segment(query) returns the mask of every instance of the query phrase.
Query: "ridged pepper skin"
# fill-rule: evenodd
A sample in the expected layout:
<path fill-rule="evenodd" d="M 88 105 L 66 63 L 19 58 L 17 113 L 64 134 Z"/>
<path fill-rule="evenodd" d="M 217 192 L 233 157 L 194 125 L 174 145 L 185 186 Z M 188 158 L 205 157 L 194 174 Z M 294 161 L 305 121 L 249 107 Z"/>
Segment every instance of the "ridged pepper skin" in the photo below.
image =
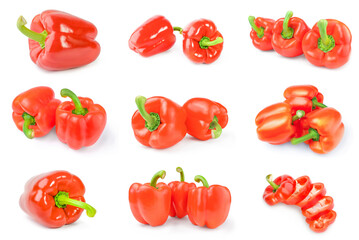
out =
<path fill-rule="evenodd" d="M 41 137 L 49 133 L 55 125 L 55 116 L 56 110 L 60 103 L 60 100 L 54 98 L 55 96 L 54 92 L 51 88 L 43 86 L 39 86 L 28 90 L 20 94 L 13 100 L 12 107 L 13 110 L 12 117 L 15 124 L 19 130 L 24 132 L 25 136 L 31 139 L 32 138 Z"/>
<path fill-rule="evenodd" d="M 268 182 L 270 185 L 266 187 L 265 192 L 264 190 L 263 198 L 268 205 L 274 205 L 279 203 L 284 202 L 292 195 L 295 189 L 295 182 L 293 178 L 288 175 L 283 175 L 279 177 L 277 177 L 273 182 L 272 179 L 272 175 L 268 175 L 266 178 Z"/>
<path fill-rule="evenodd" d="M 89 98 L 78 97 L 68 89 L 63 89 L 60 94 L 64 97 L 68 97 L 72 98 L 72 101 L 66 101 L 60 104 L 56 111 L 56 133 L 59 140 L 75 150 L 95 144 L 101 135 L 106 125 L 107 117 L 105 109 L 100 105 L 95 103 Z"/>
<path fill-rule="evenodd" d="M 172 47 L 176 41 L 176 37 L 173 32 L 173 28 L 170 22 L 163 16 L 158 15 L 149 19 L 136 29 L 132 34 L 129 40 L 129 48 L 144 57 L 149 57 L 156 54 L 166 51 Z"/>
<path fill-rule="evenodd" d="M 92 23 L 67 13 L 55 10 L 47 10 L 38 15 L 35 16 L 31 24 L 30 30 L 25 27 L 26 21 L 23 17 L 20 17 L 17 24 L 20 31 L 28 37 L 29 37 L 29 42 L 30 56 L 33 62 L 43 69 L 52 71 L 55 70 L 64 70 L 79 67 L 93 62 L 99 55 L 101 50 L 99 43 L 95 41 L 97 34 L 97 29 Z"/>
<path fill-rule="evenodd" d="M 191 189 L 188 194 L 188 201 L 187 205 L 188 217 L 192 224 L 197 225 L 202 227 L 205 226 L 212 229 L 216 228 L 223 224 L 226 220 L 228 216 L 230 208 L 231 202 L 231 195 L 229 189 L 226 187 L 218 185 L 213 185 L 209 186 L 206 180 L 201 176 L 196 176 L 195 179 L 197 182 L 202 181 L 204 186 L 199 187 Z"/>
<path fill-rule="evenodd" d="M 292 111 L 293 115 L 297 110 L 302 110 L 306 113 L 308 113 L 314 110 L 314 109 L 318 109 L 327 107 L 327 106 L 323 104 L 324 98 L 323 94 L 319 92 L 317 88 L 315 86 L 309 85 L 294 85 L 296 86 L 291 86 L 286 89 L 283 94 L 286 99 L 285 102 L 291 105 L 292 107 Z"/>
<path fill-rule="evenodd" d="M 88 216 L 92 217 L 96 214 L 96 210 L 85 202 L 84 196 L 85 192 L 85 187 L 81 180 L 77 176 L 65 171 L 55 171 L 53 172 L 45 173 L 32 178 L 26 183 L 24 192 L 21 196 L 20 201 L 20 207 L 35 221 L 49 228 L 58 228 L 73 223 L 79 219 L 84 209 L 86 209 Z"/>
<path fill-rule="evenodd" d="M 168 185 L 171 189 L 171 205 L 170 216 L 173 217 L 184 218 L 187 214 L 187 210 L 188 194 L 191 189 L 196 188 L 196 187 L 195 183 L 191 183 L 185 182 L 184 175 L 182 168 L 178 167 L 176 170 L 181 174 L 181 181 L 173 181 L 168 184 Z"/>
<path fill-rule="evenodd" d="M 136 139 L 142 144 L 157 149 L 161 149 L 170 147 L 181 141 L 185 136 L 187 132 L 186 123 L 186 112 L 181 106 L 169 99 L 164 97 L 152 97 L 147 99 L 141 96 L 136 97 L 136 102 L 138 109 L 132 117 L 132 126 Z"/>
<path fill-rule="evenodd" d="M 196 138 L 202 140 L 207 140 L 213 138 L 217 138 L 221 135 L 223 127 L 224 129 L 228 122 L 228 115 L 227 110 L 224 106 L 217 102 L 215 102 L 205 98 L 193 98 L 184 103 L 183 107 L 187 114 L 186 127 L 187 125 L 187 133 Z"/>
<path fill-rule="evenodd" d="M 258 17 L 256 18 L 252 16 L 251 15 L 248 19 L 250 24 L 252 27 L 252 29 L 250 33 L 250 37 L 252 40 L 253 45 L 258 49 L 264 51 L 272 50 L 273 49 L 272 42 L 273 29 L 275 22 L 273 19 Z"/>
<path fill-rule="evenodd" d="M 281 18 L 276 21 L 273 28 L 272 43 L 273 49 L 279 54 L 285 57 L 295 57 L 303 54 L 302 45 L 302 40 L 304 36 L 310 29 L 305 22 L 301 19 L 296 17 L 292 17 L 293 13 L 290 11 L 288 11 L 285 18 Z"/>
<path fill-rule="evenodd" d="M 305 56 L 309 62 L 316 66 L 323 66 L 329 68 L 338 68 L 342 66 L 348 62 L 350 56 L 351 50 L 351 46 L 352 36 L 350 31 L 348 27 L 343 23 L 337 20 L 331 19 L 322 19 L 314 25 L 313 29 L 305 34 L 303 38 L 302 45 L 303 51 Z"/>
<path fill-rule="evenodd" d="M 132 184 L 129 190 L 129 201 L 131 210 L 133 215 L 137 221 L 143 224 L 147 224 L 151 226 L 159 226 L 164 224 L 167 220 L 170 212 L 171 204 L 171 188 L 167 184 L 163 183 L 157 183 L 158 178 L 164 178 L 166 173 L 163 170 L 156 173 L 152 179 L 151 183 L 142 184 L 138 183 Z"/>
<path fill-rule="evenodd" d="M 223 38 L 222 34 L 218 31 L 216 26 L 213 21 L 205 19 L 200 19 L 192 22 L 184 28 L 182 33 L 183 37 L 183 51 L 186 56 L 192 61 L 196 63 L 204 63 L 208 64 L 212 63 L 218 59 L 223 49 Z"/>

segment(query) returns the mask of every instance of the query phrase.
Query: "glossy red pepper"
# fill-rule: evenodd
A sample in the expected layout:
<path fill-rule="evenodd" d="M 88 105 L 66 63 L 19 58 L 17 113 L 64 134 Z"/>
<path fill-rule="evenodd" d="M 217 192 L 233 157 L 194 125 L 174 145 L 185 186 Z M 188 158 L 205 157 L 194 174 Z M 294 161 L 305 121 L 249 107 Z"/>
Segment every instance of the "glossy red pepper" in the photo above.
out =
<path fill-rule="evenodd" d="M 205 98 L 193 98 L 184 103 L 183 107 L 187 114 L 186 127 L 187 125 L 187 132 L 192 136 L 201 140 L 207 140 L 213 138 L 217 138 L 221 135 L 223 127 L 224 129 L 228 122 L 228 118 L 227 109 L 219 103 L 210 100 Z"/>
<path fill-rule="evenodd" d="M 149 19 L 134 31 L 129 40 L 129 45 L 130 49 L 138 53 L 142 56 L 147 57 L 166 51 L 174 45 L 176 38 L 173 32 L 173 28 L 170 22 L 163 16 L 158 15 Z"/>
<path fill-rule="evenodd" d="M 212 63 L 218 59 L 222 51 L 223 47 L 223 38 L 222 34 L 218 31 L 216 25 L 210 20 L 204 19 L 200 19 L 192 22 L 183 29 L 176 27 L 175 30 L 179 30 L 182 34 L 184 38 L 183 41 L 183 51 L 186 56 L 192 61 L 196 63 L 204 63 L 208 64 Z"/>
<path fill-rule="evenodd" d="M 61 97 L 70 97 L 72 101 L 66 101 L 60 104 L 56 111 L 56 133 L 59 140 L 75 150 L 95 144 L 101 135 L 106 125 L 107 117 L 105 109 L 100 105 L 95 103 L 89 98 L 77 97 L 70 89 L 61 89 Z"/>
<path fill-rule="evenodd" d="M 273 28 L 272 45 L 274 50 L 279 54 L 286 57 L 295 57 L 303 54 L 302 45 L 302 40 L 304 36 L 310 29 L 302 19 L 296 17 L 292 17 L 293 15 L 293 11 L 288 11 L 285 17 L 277 20 Z"/>
<path fill-rule="evenodd" d="M 170 216 L 173 217 L 184 218 L 187 214 L 187 208 L 188 192 L 192 189 L 197 187 L 194 183 L 189 183 L 185 182 L 184 172 L 183 172 L 182 168 L 178 167 L 177 167 L 176 171 L 180 173 L 181 179 L 180 181 L 174 181 L 169 183 L 168 185 L 171 189 L 171 205 Z"/>
<path fill-rule="evenodd" d="M 329 68 L 337 68 L 343 65 L 348 62 L 350 56 L 352 36 L 350 31 L 348 27 L 343 23 L 337 20 L 329 19 L 322 19 L 315 24 L 312 30 L 306 33 L 304 37 L 302 42 L 302 46 L 304 54 L 308 61 L 314 65 L 319 66 L 323 66 Z"/>
<path fill-rule="evenodd" d="M 248 20 L 252 28 L 250 35 L 253 44 L 256 48 L 261 50 L 264 51 L 272 50 L 273 49 L 272 42 L 273 29 L 275 21 L 273 19 L 258 17 L 256 18 L 252 16 L 249 16 Z"/>
<path fill-rule="evenodd" d="M 148 224 L 152 226 L 156 226 L 163 225 L 167 220 L 170 212 L 171 204 L 171 188 L 167 184 L 163 183 L 157 183 L 159 178 L 165 178 L 166 172 L 162 170 L 156 173 L 153 177 L 150 183 L 142 184 L 136 183 L 132 184 L 129 190 L 129 201 L 131 210 L 133 215 L 137 221 L 144 224 Z"/>
<path fill-rule="evenodd" d="M 29 38 L 30 58 L 31 56 L 32 61 L 40 67 L 47 70 L 63 70 L 82 66 L 91 63 L 97 58 L 100 53 L 100 46 L 95 40 L 97 33 L 96 27 L 90 22 L 64 12 L 53 10 L 47 10 L 33 18 L 30 29 L 25 27 L 26 21 L 22 16 L 18 19 L 17 24 L 18 29 L 26 36 Z"/>
<path fill-rule="evenodd" d="M 271 174 L 266 177 L 267 182 L 270 184 L 265 190 L 263 196 L 263 198 L 268 205 L 274 205 L 278 203 L 286 201 L 293 193 L 295 189 L 295 182 L 293 178 L 287 175 L 283 175 L 279 177 L 277 177 L 273 182 L 272 180 L 272 176 Z"/>
<path fill-rule="evenodd" d="M 86 210 L 89 217 L 95 217 L 96 211 L 93 207 L 86 203 L 83 196 L 85 192 L 85 187 L 81 180 L 77 176 L 65 171 L 55 171 L 53 172 L 45 173 L 32 178 L 25 184 L 25 190 L 20 199 L 20 205 L 23 211 L 25 212 L 33 219 L 37 222 L 47 227 L 56 228 L 73 223 L 79 219 L 84 209 Z"/>
<path fill-rule="evenodd" d="M 216 228 L 221 225 L 225 222 L 228 216 L 230 208 L 231 202 L 231 195 L 229 189 L 226 187 L 218 185 L 213 185 L 209 186 L 208 182 L 206 180 L 203 176 L 198 175 L 194 177 L 196 182 L 202 182 L 203 186 L 201 187 L 191 189 L 188 194 L 188 217 L 192 224 L 200 226 L 206 226 L 209 228 Z"/>
<path fill-rule="evenodd" d="M 35 137 L 41 137 L 49 133 L 55 125 L 55 118 L 56 108 L 60 105 L 60 100 L 54 98 L 55 96 L 54 92 L 51 88 L 42 86 L 40 87 L 36 87 L 26 91 L 20 94 L 13 100 L 12 107 L 13 110 L 12 117 L 18 129 L 24 133 L 26 137 L 31 139 Z"/>
<path fill-rule="evenodd" d="M 164 97 L 154 97 L 147 99 L 141 95 L 135 98 L 138 109 L 134 114 L 132 118 L 132 126 L 136 139 L 143 145 L 158 149 L 168 148 L 178 143 L 185 137 L 187 130 L 185 122 L 186 120 L 186 112 L 180 105 Z"/>

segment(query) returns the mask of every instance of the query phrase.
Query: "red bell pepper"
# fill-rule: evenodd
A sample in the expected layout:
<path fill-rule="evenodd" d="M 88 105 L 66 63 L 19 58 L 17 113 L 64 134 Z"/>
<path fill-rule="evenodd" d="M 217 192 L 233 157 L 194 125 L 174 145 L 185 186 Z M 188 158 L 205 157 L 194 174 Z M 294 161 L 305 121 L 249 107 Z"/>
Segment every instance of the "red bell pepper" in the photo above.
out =
<path fill-rule="evenodd" d="M 53 90 L 51 88 L 42 86 L 40 87 L 36 87 L 26 91 L 18 95 L 13 101 L 12 106 L 13 112 L 12 116 L 17 128 L 25 134 L 25 136 L 31 139 L 35 137 L 41 137 L 49 133 L 55 125 L 55 118 L 56 108 L 60 105 L 60 100 L 54 98 L 55 95 Z"/>
<path fill-rule="evenodd" d="M 228 118 L 227 109 L 219 103 L 210 100 L 205 98 L 192 98 L 186 102 L 183 106 L 187 114 L 186 127 L 187 125 L 187 132 L 192 136 L 201 140 L 207 140 L 213 138 L 217 138 L 221 135 L 223 127 L 224 129 L 228 122 Z"/>
<path fill-rule="evenodd" d="M 188 192 L 192 189 L 197 187 L 194 183 L 189 183 L 185 182 L 184 172 L 183 172 L 182 168 L 178 167 L 177 167 L 176 171 L 180 173 L 181 180 L 179 181 L 174 181 L 169 183 L 168 185 L 171 189 L 171 205 L 170 216 L 173 217 L 184 218 L 187 214 L 187 208 Z"/>
<path fill-rule="evenodd" d="M 27 182 L 25 186 L 25 190 L 20 199 L 20 205 L 22 209 L 26 213 L 37 222 L 49 228 L 56 228 L 73 223 L 79 219 L 84 209 L 86 210 L 89 217 L 95 217 L 96 211 L 93 207 L 86 203 L 83 196 L 85 192 L 85 187 L 81 180 L 76 176 L 64 171 L 55 171 L 53 172 L 45 173 L 34 177 Z"/>
<path fill-rule="evenodd" d="M 94 145 L 101 135 L 105 127 L 107 118 L 105 109 L 100 104 L 94 104 L 90 98 L 77 97 L 70 89 L 61 89 L 61 97 L 70 97 L 72 101 L 66 101 L 60 104 L 56 111 L 56 133 L 60 141 L 66 144 L 71 148 L 76 150 L 86 146 Z"/>
<path fill-rule="evenodd" d="M 323 66 L 329 68 L 337 68 L 343 65 L 348 62 L 350 56 L 352 36 L 350 31 L 348 27 L 343 23 L 337 20 L 329 19 L 326 20 L 322 19 L 316 23 L 311 31 L 307 32 L 303 39 L 302 46 L 304 54 L 308 61 L 314 65 L 319 66 Z"/>
<path fill-rule="evenodd" d="M 248 20 L 252 28 L 250 35 L 253 44 L 256 48 L 261 50 L 264 51 L 272 50 L 273 48 L 271 41 L 272 41 L 273 29 L 273 27 L 275 22 L 273 19 L 257 17 L 249 16 Z"/>
<path fill-rule="evenodd" d="M 333 150 L 340 142 L 343 136 L 344 132 L 344 126 L 341 120 L 341 115 L 338 111 L 333 108 L 326 108 L 320 109 L 307 114 L 303 125 L 305 129 L 309 129 L 307 134 L 301 137 L 291 139 L 292 144 L 298 144 L 303 142 L 308 141 L 310 147 L 313 151 L 317 153 L 324 154 L 329 152 Z"/>
<path fill-rule="evenodd" d="M 129 201 L 131 210 L 133 215 L 137 221 L 144 224 L 148 224 L 152 226 L 156 226 L 163 225 L 167 220 L 170 212 L 171 204 L 171 188 L 167 184 L 163 183 L 157 183 L 159 178 L 165 178 L 166 172 L 162 170 L 156 173 L 153 177 L 150 183 L 142 184 L 136 183 L 132 184 L 129 190 Z"/>
<path fill-rule="evenodd" d="M 204 63 L 208 64 L 212 63 L 218 59 L 222 51 L 223 47 L 223 38 L 222 34 L 218 31 L 216 25 L 210 20 L 204 19 L 200 19 L 192 22 L 183 29 L 176 27 L 173 29 L 181 32 L 184 38 L 183 41 L 183 51 L 186 56 L 192 61 L 196 63 Z"/>
<path fill-rule="evenodd" d="M 49 10 L 43 12 L 35 17 L 32 21 L 30 29 L 25 27 L 26 21 L 22 16 L 18 19 L 17 24 L 18 29 L 26 36 L 29 38 L 30 58 L 31 56 L 32 61 L 40 67 L 47 70 L 63 70 L 82 66 L 91 63 L 97 58 L 100 53 L 100 46 L 95 40 L 97 33 L 97 29 L 92 23 L 67 13 L 54 10 Z"/>
<path fill-rule="evenodd" d="M 173 28 L 170 22 L 163 16 L 158 15 L 149 19 L 134 31 L 129 40 L 129 45 L 130 49 L 138 53 L 142 56 L 147 57 L 166 51 L 174 45 L 176 38 L 173 32 Z"/>
<path fill-rule="evenodd" d="M 311 85 L 297 85 L 289 87 L 284 91 L 284 96 L 287 100 L 285 102 L 290 104 L 292 106 L 292 110 L 293 114 L 298 110 L 302 110 L 306 113 L 308 113 L 315 109 L 318 109 L 327 107 L 327 106 L 323 104 L 324 97 L 322 93 L 320 93 L 316 87 Z"/>
<path fill-rule="evenodd" d="M 265 190 L 264 195 L 263 193 L 263 198 L 268 205 L 274 205 L 281 202 L 284 202 L 294 193 L 296 184 L 293 178 L 287 175 L 283 175 L 279 177 L 277 177 L 273 182 L 272 179 L 272 175 L 270 174 L 271 175 L 267 175 L 266 179 L 269 184 L 270 184 Z"/>
<path fill-rule="evenodd" d="M 203 186 L 201 187 L 191 189 L 188 194 L 188 217 L 192 224 L 200 226 L 206 226 L 209 228 L 216 228 L 224 223 L 228 216 L 230 208 L 231 200 L 231 195 L 229 189 L 226 187 L 218 185 L 212 185 L 211 187 L 203 176 L 198 175 L 194 178 L 196 182 L 202 182 Z"/>
<path fill-rule="evenodd" d="M 132 126 L 136 139 L 143 145 L 158 149 L 168 148 L 178 143 L 185 137 L 187 130 L 185 122 L 186 120 L 186 112 L 180 105 L 164 97 L 154 97 L 147 99 L 141 95 L 135 98 L 138 109 L 134 114 L 132 118 Z"/>
<path fill-rule="evenodd" d="M 286 14 L 285 18 L 278 19 L 275 23 L 273 28 L 272 45 L 274 50 L 279 54 L 286 57 L 295 57 L 303 54 L 302 45 L 302 40 L 304 36 L 310 29 L 302 19 L 293 16 L 293 12 L 289 10 Z"/>
<path fill-rule="evenodd" d="M 278 103 L 267 107 L 259 112 L 255 120 L 257 127 L 257 134 L 259 139 L 268 143 L 277 145 L 278 144 L 282 144 L 290 141 L 293 136 L 301 136 L 303 131 L 301 125 L 296 123 L 297 120 L 301 118 L 305 115 L 304 111 L 298 110 L 294 116 L 292 116 L 292 108 L 289 104 L 285 103 Z"/>

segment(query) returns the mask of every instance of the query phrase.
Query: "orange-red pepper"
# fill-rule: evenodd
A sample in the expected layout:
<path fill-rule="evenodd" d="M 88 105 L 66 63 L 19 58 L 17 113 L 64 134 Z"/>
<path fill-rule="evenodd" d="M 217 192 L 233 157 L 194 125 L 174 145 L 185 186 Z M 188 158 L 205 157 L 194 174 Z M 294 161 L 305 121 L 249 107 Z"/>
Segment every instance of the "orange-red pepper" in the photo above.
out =
<path fill-rule="evenodd" d="M 258 49 L 265 51 L 272 50 L 273 48 L 272 43 L 273 27 L 275 22 L 273 19 L 258 17 L 256 18 L 252 16 L 249 16 L 248 19 L 252 29 L 250 33 L 250 37 L 252 40 L 253 45 Z"/>
<path fill-rule="evenodd" d="M 179 181 L 174 181 L 169 183 L 168 185 L 171 189 L 171 205 L 170 216 L 173 217 L 184 218 L 187 214 L 187 208 L 188 192 L 197 186 L 193 183 L 189 183 L 185 182 L 184 172 L 183 172 L 182 168 L 178 167 L 177 167 L 176 171 L 180 173 L 181 180 Z"/>
<path fill-rule="evenodd" d="M 163 183 L 157 183 L 159 178 L 164 178 L 166 174 L 166 171 L 161 170 L 154 175 L 150 183 L 142 184 L 136 183 L 132 184 L 129 190 L 129 201 L 131 210 L 133 215 L 137 221 L 144 224 L 148 224 L 152 226 L 156 226 L 163 225 L 167 220 L 170 212 L 171 204 L 171 188 L 167 184 Z"/>
<path fill-rule="evenodd" d="M 308 134 L 301 136 L 303 137 L 295 138 L 291 139 L 292 144 L 298 144 L 307 141 L 310 147 L 313 151 L 317 153 L 324 154 L 329 152 L 336 148 L 340 142 L 343 136 L 344 132 L 344 125 L 341 120 L 341 115 L 338 111 L 333 108 L 324 108 L 308 113 L 303 120 L 303 125 L 304 129 L 308 129 Z"/>
<path fill-rule="evenodd" d="M 217 138 L 221 135 L 223 127 L 224 129 L 228 122 L 228 117 L 227 110 L 224 106 L 219 103 L 210 100 L 205 98 L 192 98 L 186 102 L 183 106 L 187 114 L 186 127 L 187 125 L 187 133 L 196 138 L 203 140 L 207 140 L 213 138 Z"/>
<path fill-rule="evenodd" d="M 85 209 L 89 217 L 95 217 L 96 211 L 93 207 L 86 203 L 83 196 L 85 193 L 85 187 L 81 180 L 77 176 L 65 171 L 55 171 L 53 172 L 45 173 L 32 178 L 25 184 L 25 190 L 20 199 L 20 206 L 24 212 L 25 212 L 37 222 L 47 227 L 56 228 L 73 223 L 79 219 L 84 209 Z"/>
<path fill-rule="evenodd" d="M 167 148 L 176 144 L 184 138 L 187 132 L 185 121 L 186 121 L 186 113 L 182 107 L 176 103 L 164 97 L 154 97 L 147 99 L 142 96 L 135 97 L 138 109 L 134 114 L 132 118 L 132 127 L 136 138 L 141 144 L 158 149 Z"/>
<path fill-rule="evenodd" d="M 202 182 L 203 186 L 201 187 L 191 189 L 188 194 L 188 217 L 191 222 L 195 225 L 202 226 L 206 226 L 209 228 L 216 228 L 224 223 L 228 216 L 230 208 L 231 200 L 231 195 L 229 189 L 223 186 L 217 185 L 212 185 L 211 187 L 203 176 L 198 175 L 194 178 L 196 182 Z"/>
<path fill-rule="evenodd" d="M 319 66 L 323 66 L 329 68 L 337 68 L 343 65 L 348 62 L 350 56 L 352 36 L 350 31 L 348 27 L 343 23 L 337 20 L 331 19 L 322 19 L 315 24 L 312 30 L 306 33 L 303 39 L 302 43 L 302 47 L 304 54 L 308 61 L 314 65 Z"/>
<path fill-rule="evenodd" d="M 269 184 L 270 184 L 265 190 L 264 195 L 263 193 L 263 198 L 268 205 L 274 205 L 281 202 L 285 202 L 293 193 L 295 189 L 295 182 L 293 178 L 287 175 L 285 175 L 278 177 L 273 181 L 272 179 L 272 175 L 267 175 L 266 179 Z"/>
<path fill-rule="evenodd" d="M 56 111 L 56 133 L 60 141 L 66 144 L 71 148 L 76 150 L 86 146 L 94 145 L 101 135 L 105 127 L 107 118 L 105 109 L 100 104 L 94 104 L 90 98 L 78 97 L 69 89 L 61 89 L 61 97 L 70 97 L 72 101 L 66 101 L 60 104 Z"/>
<path fill-rule="evenodd" d="M 272 45 L 274 50 L 279 54 L 286 57 L 295 57 L 303 54 L 302 45 L 302 40 L 304 36 L 310 29 L 305 22 L 301 19 L 293 16 L 293 12 L 289 10 L 286 14 L 285 18 L 281 18 L 276 21 L 273 28 Z"/>
<path fill-rule="evenodd" d="M 12 107 L 13 111 L 12 116 L 17 128 L 25 134 L 25 136 L 31 139 L 35 137 L 41 137 L 49 133 L 55 125 L 55 118 L 56 108 L 60 105 L 60 100 L 54 98 L 55 95 L 53 90 L 48 87 L 40 86 L 42 87 L 36 87 L 26 91 L 20 94 L 13 100 Z"/>

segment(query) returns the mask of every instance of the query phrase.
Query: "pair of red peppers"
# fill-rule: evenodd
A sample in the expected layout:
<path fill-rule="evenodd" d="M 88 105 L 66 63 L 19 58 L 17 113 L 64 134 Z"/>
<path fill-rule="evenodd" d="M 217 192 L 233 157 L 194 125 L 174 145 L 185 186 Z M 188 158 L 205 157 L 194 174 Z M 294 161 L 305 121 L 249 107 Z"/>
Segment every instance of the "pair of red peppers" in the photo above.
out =
<path fill-rule="evenodd" d="M 185 182 L 183 169 L 179 167 L 175 170 L 181 174 L 181 181 L 175 181 L 168 184 L 162 183 L 157 183 L 159 178 L 164 178 L 166 174 L 164 170 L 157 172 L 153 177 L 150 183 L 143 184 L 137 183 L 132 184 L 129 190 L 129 202 L 132 213 L 136 220 L 143 224 L 147 224 L 153 226 L 159 226 L 164 224 L 167 220 L 168 216 L 182 218 L 187 215 L 192 224 L 200 226 L 206 226 L 209 228 L 216 228 L 224 223 L 227 218 L 230 209 L 231 199 L 231 195 L 229 189 L 223 186 L 217 185 L 209 185 L 205 178 L 199 175 L 195 176 L 194 180 L 204 185 L 198 188 L 194 183 L 189 183 Z"/>
<path fill-rule="evenodd" d="M 273 144 L 282 144 L 290 141 L 294 144 L 298 144 L 304 142 L 310 145 L 311 150 L 317 153 L 324 154 L 333 150 L 340 142 L 344 133 L 344 126 L 341 120 L 341 114 L 336 110 L 323 104 L 323 95 L 319 92 L 317 88 L 311 85 L 300 85 L 287 88 L 284 92 L 285 101 L 284 102 L 271 105 L 259 112 L 255 120 L 257 127 L 258 138 L 263 141 Z"/>
<path fill-rule="evenodd" d="M 304 54 L 307 60 L 315 66 L 323 66 L 329 68 L 338 68 L 348 62 L 351 50 L 351 45 L 352 37 L 349 28 L 343 23 L 337 20 L 329 19 L 322 19 L 316 23 L 311 30 L 302 19 L 293 16 L 293 11 L 288 11 L 285 18 L 281 18 L 276 21 L 271 19 L 251 16 L 248 18 L 252 29 L 250 36 L 255 47 L 261 50 L 265 51 L 274 49 L 279 54 L 286 57 L 295 57 Z"/>
<path fill-rule="evenodd" d="M 337 215 L 335 211 L 333 211 L 334 205 L 333 198 L 329 196 L 326 196 L 326 190 L 323 183 L 312 183 L 308 176 L 304 176 L 300 177 L 295 180 L 291 177 L 287 175 L 281 176 L 272 181 L 270 174 L 266 178 L 270 185 L 265 190 L 263 197 L 265 201 L 268 205 L 274 205 L 278 203 L 284 203 L 288 205 L 295 205 L 300 207 L 304 216 L 306 217 L 306 221 L 309 225 L 310 229 L 316 232 L 323 232 L 334 222 Z"/>
<path fill-rule="evenodd" d="M 61 89 L 61 97 L 70 97 L 72 101 L 68 101 L 62 102 L 56 98 L 53 89 L 42 86 L 33 88 L 18 95 L 13 101 L 12 106 L 13 112 L 12 116 L 17 128 L 25 134 L 25 136 L 31 139 L 44 136 L 50 132 L 56 124 L 56 133 L 60 141 L 67 144 L 71 149 L 80 149 L 81 147 L 93 145 L 100 137 L 105 127 L 107 119 L 105 109 L 98 104 L 95 104 L 90 98 L 78 97 L 69 89 Z"/>
<path fill-rule="evenodd" d="M 196 138 L 202 140 L 207 140 L 213 138 L 217 138 L 222 134 L 222 129 L 226 127 L 228 119 L 227 109 L 219 103 L 205 98 L 193 98 L 189 100 L 182 106 L 165 97 L 152 97 L 148 99 L 142 96 L 137 96 L 136 103 L 138 109 L 134 114 L 132 118 L 132 126 L 136 139 L 143 145 L 158 149 L 168 148 L 176 144 L 182 140 L 187 133 Z"/>
<path fill-rule="evenodd" d="M 219 31 L 218 32 L 216 26 L 211 20 L 203 19 L 196 20 L 192 22 L 183 29 L 179 27 L 172 27 L 171 23 L 163 16 L 155 16 L 150 18 L 134 31 L 129 40 L 129 48 L 145 57 L 148 57 L 168 50 L 175 44 L 176 38 L 173 31 L 179 31 L 183 36 L 183 52 L 190 60 L 196 63 L 204 63 L 208 64 L 213 62 L 218 59 L 223 48 L 223 37 Z"/>

